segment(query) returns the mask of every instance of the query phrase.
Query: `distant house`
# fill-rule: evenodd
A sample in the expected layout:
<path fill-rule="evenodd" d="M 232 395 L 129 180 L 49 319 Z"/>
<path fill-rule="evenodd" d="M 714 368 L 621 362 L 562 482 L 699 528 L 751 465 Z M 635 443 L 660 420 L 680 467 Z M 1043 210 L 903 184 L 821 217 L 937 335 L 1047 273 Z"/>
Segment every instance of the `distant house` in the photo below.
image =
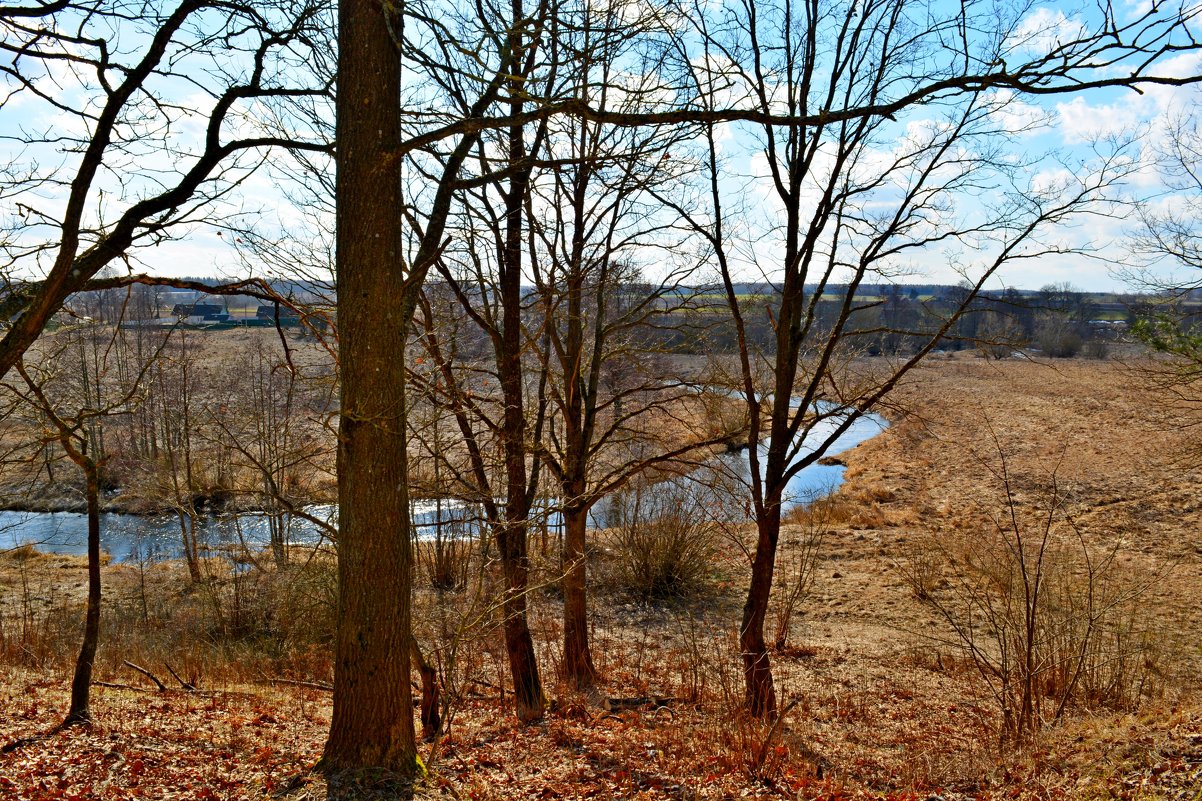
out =
<path fill-rule="evenodd" d="M 174 305 L 172 313 L 175 317 L 188 318 L 198 317 L 208 321 L 228 318 L 228 314 L 223 306 L 217 304 L 195 303 L 182 303 Z"/>
<path fill-rule="evenodd" d="M 179 318 L 191 321 L 214 322 L 224 322 L 230 319 L 230 315 L 223 305 L 219 305 L 215 303 L 177 303 L 171 308 L 171 313 Z"/>
<path fill-rule="evenodd" d="M 297 326 L 300 322 L 300 316 L 295 310 L 287 307 L 274 305 L 260 305 L 257 309 L 256 314 L 256 318 L 260 320 L 265 320 L 274 322 L 277 318 L 282 326 Z"/>

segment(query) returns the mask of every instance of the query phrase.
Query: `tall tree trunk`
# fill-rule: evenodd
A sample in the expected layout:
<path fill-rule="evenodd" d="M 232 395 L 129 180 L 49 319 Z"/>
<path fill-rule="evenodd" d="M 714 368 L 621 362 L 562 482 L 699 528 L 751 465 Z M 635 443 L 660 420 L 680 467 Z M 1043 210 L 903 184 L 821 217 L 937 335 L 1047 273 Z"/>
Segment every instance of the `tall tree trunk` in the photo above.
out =
<path fill-rule="evenodd" d="M 543 718 L 546 704 L 527 616 L 527 596 L 529 581 L 528 539 L 530 499 L 527 487 L 527 454 L 525 438 L 524 386 L 521 357 L 521 309 L 520 278 L 521 252 L 520 225 L 522 210 L 520 202 L 510 212 L 508 249 L 510 254 L 501 283 L 503 311 L 503 350 L 499 359 L 499 377 L 505 405 L 502 429 L 505 455 L 507 487 L 504 519 L 497 536 L 506 586 L 503 606 L 505 639 L 519 721 L 530 722 Z M 511 189 L 511 197 L 520 193 Z"/>
<path fill-rule="evenodd" d="M 767 613 L 773 578 L 775 557 L 780 527 L 780 511 L 779 492 L 776 499 L 757 520 L 757 545 L 752 566 L 752 573 L 741 622 L 739 641 L 744 673 L 747 709 L 754 717 L 770 717 L 776 714 L 777 704 L 769 655 L 764 635 Z"/>
<path fill-rule="evenodd" d="M 590 172 L 587 167 L 581 167 L 573 192 L 573 227 L 570 266 L 567 278 L 567 306 L 563 392 L 564 439 L 566 447 L 562 488 L 565 503 L 563 511 L 564 525 L 564 646 L 563 679 L 578 689 L 589 689 L 597 680 L 588 642 L 586 544 L 588 506 L 583 502 L 587 487 L 588 455 L 591 444 L 592 426 L 589 422 L 596 407 L 596 392 L 586 395 L 584 336 L 583 284 L 585 279 L 584 252 L 586 217 L 585 206 Z M 596 326 L 602 326 L 604 279 L 598 282 Z M 595 341 L 590 367 L 594 375 L 604 347 L 603 341 Z M 581 125 L 580 152 L 586 152 L 587 127 Z"/>
<path fill-rule="evenodd" d="M 400 141 L 400 64 L 381 5 L 371 0 L 344 0 L 339 7 L 339 69 L 337 103 L 337 286 L 341 381 L 340 432 L 337 462 L 339 480 L 338 603 L 334 674 L 333 717 L 321 765 L 328 771 L 379 767 L 412 777 L 418 773 L 410 678 L 410 602 L 412 559 L 410 533 L 405 416 L 405 321 L 399 307 L 404 292 L 400 160 L 390 154 Z"/>
<path fill-rule="evenodd" d="M 70 707 L 63 724 L 67 726 L 91 721 L 89 705 L 91 681 L 99 637 L 101 600 L 99 495 L 100 491 L 99 469 L 95 464 L 85 463 L 87 516 L 88 590 L 83 642 L 76 664 L 71 689 Z"/>
<path fill-rule="evenodd" d="M 516 334 L 520 327 L 519 294 L 503 289 L 504 294 L 512 296 L 514 310 L 510 311 L 510 298 L 504 301 L 506 352 L 502 357 L 501 382 L 506 405 L 503 427 L 507 480 L 506 513 L 497 535 L 505 584 L 505 595 L 502 607 L 504 618 L 503 626 L 516 703 L 517 717 L 525 723 L 543 718 L 545 702 L 527 614 L 527 596 L 529 581 L 528 537 L 529 525 L 529 502 L 526 486 L 526 462 L 524 409 L 519 340 Z"/>
<path fill-rule="evenodd" d="M 498 356 L 499 381 L 505 406 L 501 432 L 504 445 L 506 474 L 506 503 L 504 521 L 498 534 L 498 543 L 506 585 L 503 607 L 506 647 L 511 671 L 518 718 L 525 723 L 541 719 L 545 710 L 545 700 L 527 617 L 529 512 L 531 501 L 527 486 L 527 458 L 522 355 L 522 308 L 523 221 L 531 167 L 525 164 L 511 179 L 505 199 L 505 243 L 499 282 L 502 310 L 501 351 Z M 520 76 L 523 46 L 519 22 L 524 17 L 521 0 L 512 0 L 513 29 L 510 34 L 510 73 L 514 99 L 510 101 L 510 110 L 515 117 L 521 114 L 524 88 Z M 512 125 L 508 132 L 508 163 L 520 166 L 526 158 L 522 125 Z"/>
<path fill-rule="evenodd" d="M 504 617 L 503 628 L 516 705 L 516 714 L 521 722 L 528 723 L 541 719 L 545 711 L 546 700 L 543 693 L 537 660 L 528 623 L 527 598 L 529 567 L 527 549 L 528 525 L 524 520 L 505 524 L 497 536 L 506 588 L 502 609 Z"/>
<path fill-rule="evenodd" d="M 566 682 L 577 689 L 589 689 L 596 683 L 597 673 L 592 660 L 588 637 L 586 579 L 586 555 L 587 507 L 568 502 L 563 511 L 564 529 L 564 574 L 563 578 L 564 648 L 562 676 Z M 583 491 L 583 486 L 564 487 L 565 498 L 578 498 Z"/>

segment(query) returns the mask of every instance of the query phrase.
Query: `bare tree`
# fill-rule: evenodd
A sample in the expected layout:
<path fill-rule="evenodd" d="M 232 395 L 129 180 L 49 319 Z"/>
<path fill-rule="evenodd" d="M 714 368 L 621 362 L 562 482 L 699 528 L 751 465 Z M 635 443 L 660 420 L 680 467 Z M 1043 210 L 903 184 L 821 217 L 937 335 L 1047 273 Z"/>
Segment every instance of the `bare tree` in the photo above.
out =
<path fill-rule="evenodd" d="M 113 0 L 84 0 L 5 9 L 0 49 L 12 57 L 2 69 L 8 87 L 3 106 L 27 98 L 55 117 L 56 124 L 33 122 L 11 139 L 24 152 L 22 160 L 14 163 L 0 192 L 19 210 L 3 243 L 10 277 L 1 315 L 14 320 L 0 341 L 0 375 L 8 371 L 68 296 L 83 289 L 104 267 L 133 257 L 136 247 L 161 243 L 194 225 L 257 166 L 265 149 L 282 146 L 323 150 L 326 144 L 245 132 L 249 118 L 270 102 L 325 95 L 331 87 L 313 81 L 310 32 L 326 24 L 319 6 L 287 0 L 254 6 L 193 0 L 167 6 L 149 4 L 133 15 Z M 204 120 L 198 139 L 187 138 L 195 126 L 179 124 L 185 118 Z M 192 87 L 190 101 L 170 94 L 172 87 Z M 68 154 L 65 159 L 46 158 L 55 152 Z M 43 268 L 45 279 L 30 280 Z"/>
<path fill-rule="evenodd" d="M 1003 152 L 1008 129 L 999 120 L 1016 97 L 1009 90 L 1055 92 L 1076 76 L 1085 81 L 1104 54 L 1124 41 L 1122 32 L 1159 24 L 1152 15 L 1131 28 L 1109 18 L 1100 29 L 1049 48 L 1033 46 L 1017 14 L 1010 19 L 968 4 L 913 25 L 911 4 L 890 0 L 845 8 L 786 1 L 742 4 L 711 24 L 699 15 L 698 32 L 707 41 L 708 52 L 695 71 L 699 96 L 744 92 L 766 117 L 775 110 L 818 119 L 809 127 L 762 125 L 755 134 L 767 193 L 762 203 L 775 211 L 766 225 L 732 217 L 716 128 L 705 132 L 711 202 L 705 212 L 679 208 L 712 246 L 738 339 L 738 387 L 751 419 L 748 454 L 757 537 L 740 633 L 748 710 L 758 716 L 775 715 L 777 705 L 764 630 L 789 479 L 824 455 L 840 435 L 871 410 L 947 335 L 990 277 L 1006 262 L 1059 251 L 1060 245 L 1043 241 L 1039 233 L 1102 199 L 1103 191 L 1128 169 L 1117 152 L 1072 167 L 1073 176 L 1059 181 L 1032 180 L 1026 164 Z M 877 316 L 875 326 L 858 323 L 880 301 L 864 299 L 866 285 L 892 282 L 912 260 L 950 255 L 969 280 L 969 289 L 951 307 L 929 308 L 909 326 Z M 903 130 L 891 110 L 848 114 L 955 79 L 956 91 L 938 90 Z M 884 333 L 909 339 L 910 353 L 857 369 L 852 361 L 858 350 Z M 746 297 L 739 284 L 750 277 L 774 287 L 770 304 Z M 773 334 L 762 349 L 749 335 L 751 319 L 766 312 Z M 980 80 L 972 75 L 977 65 L 996 65 L 1015 75 L 1015 81 Z M 977 214 L 948 215 L 955 198 L 987 197 Z M 773 241 L 772 252 L 758 244 Z"/>
<path fill-rule="evenodd" d="M 121 336 L 118 328 L 91 322 L 66 329 L 45 343 L 35 366 L 20 362 L 16 365 L 21 381 L 3 386 L 46 422 L 46 442 L 55 442 L 84 475 L 84 496 L 86 501 L 88 590 L 82 641 L 72 680 L 70 705 L 62 726 L 91 723 L 90 690 L 96 654 L 100 638 L 100 617 L 102 600 L 100 539 L 101 533 L 100 507 L 105 465 L 109 457 L 105 444 L 105 423 L 113 417 L 127 414 L 140 403 L 142 380 L 150 360 L 139 371 L 116 382 L 114 338 Z"/>
<path fill-rule="evenodd" d="M 535 316 L 542 330 L 534 340 L 552 404 L 540 455 L 558 486 L 563 527 L 564 647 L 562 677 L 577 689 L 591 687 L 597 679 L 587 635 L 586 535 L 590 512 L 600 501 L 651 467 L 727 439 L 733 432 L 704 430 L 687 422 L 694 386 L 667 371 L 663 343 L 690 306 L 692 292 L 685 287 L 698 265 L 687 254 L 686 235 L 655 197 L 660 191 L 680 196 L 693 168 L 686 159 L 672 160 L 672 150 L 683 148 L 690 131 L 679 127 L 626 129 L 570 119 L 555 122 L 546 147 L 549 168 L 536 177 L 531 206 L 532 276 L 540 298 Z M 608 92 L 624 39 L 612 42 L 604 35 L 619 29 L 602 19 L 580 31 L 578 92 Z M 654 280 L 644 280 L 639 264 L 654 271 Z M 614 7 L 603 7 L 601 14 L 616 14 Z"/>
<path fill-rule="evenodd" d="M 540 463 L 532 460 L 531 444 L 539 438 L 546 410 L 545 380 L 530 382 L 524 366 L 530 346 L 524 319 L 528 305 L 522 298 L 520 278 L 525 245 L 521 238 L 524 216 L 519 205 L 515 224 L 517 252 L 508 250 L 510 227 L 502 214 L 493 217 L 498 224 L 477 237 L 468 233 L 469 251 L 475 258 L 472 274 L 458 276 L 441 260 L 438 267 L 461 307 L 488 342 L 490 364 L 459 362 L 443 339 L 447 334 L 428 297 L 422 300 L 419 321 L 425 353 L 437 368 L 436 381 L 425 386 L 426 394 L 450 411 L 467 450 L 468 467 L 458 473 L 461 496 L 480 504 L 492 537 L 497 543 L 505 585 L 501 615 L 518 716 L 526 723 L 543 717 L 545 699 L 527 616 L 529 574 L 528 539 L 531 514 L 539 487 Z M 505 268 L 497 276 L 487 259 L 489 233 L 499 245 L 492 253 Z M 492 445 L 499 454 L 498 465 L 490 456 Z M 528 420 L 526 411 L 532 407 L 534 420 Z M 508 190 L 525 192 L 524 184 Z"/>

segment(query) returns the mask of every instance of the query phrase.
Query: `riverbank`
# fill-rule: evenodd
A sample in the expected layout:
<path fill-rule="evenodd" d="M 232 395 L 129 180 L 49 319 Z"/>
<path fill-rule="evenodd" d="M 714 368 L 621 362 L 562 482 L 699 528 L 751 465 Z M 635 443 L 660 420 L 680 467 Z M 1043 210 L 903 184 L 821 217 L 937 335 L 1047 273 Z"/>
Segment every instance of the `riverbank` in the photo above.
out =
<path fill-rule="evenodd" d="M 151 502 L 141 493 L 106 490 L 101 506 L 100 534 L 102 550 L 117 562 L 142 560 L 152 551 L 161 559 L 181 558 L 183 534 L 195 539 L 202 551 L 236 553 L 238 548 L 260 549 L 282 541 L 301 548 L 321 542 L 330 536 L 338 514 L 332 497 L 327 503 L 306 503 L 287 512 L 286 508 L 263 509 L 261 493 L 193 495 L 190 508 Z M 751 481 L 747 453 L 730 447 L 731 438 L 746 437 L 746 429 L 720 442 L 706 445 L 669 468 L 651 468 L 657 478 L 639 488 L 640 498 L 669 494 L 709 498 L 700 512 L 722 524 L 735 523 L 744 512 L 744 494 Z M 8 510 L 0 502 L 0 552 L 28 544 L 50 553 L 84 554 L 86 550 L 87 522 L 80 488 L 65 484 L 35 484 L 22 494 L 12 493 Z M 478 505 L 456 498 L 425 497 L 428 486 L 411 486 L 411 521 L 418 540 L 480 537 L 484 512 Z M 835 490 L 843 478 L 843 463 L 821 460 L 792 476 L 784 492 L 784 511 Z M 829 444 L 828 453 L 837 454 L 879 433 L 887 425 L 881 417 L 871 414 L 859 418 Z M 546 540 L 548 530 L 559 530 L 562 521 L 553 497 L 536 499 L 530 515 L 531 528 Z M 839 419 L 825 419 L 814 424 L 798 457 L 806 455 L 835 434 Z M 589 526 L 596 531 L 610 526 L 611 508 L 622 501 L 615 492 L 590 509 Z M 678 411 L 686 411 L 696 399 L 678 401 Z M 681 427 L 681 435 L 698 427 L 697 421 Z M 760 446 L 761 459 L 766 458 L 766 443 Z"/>
<path fill-rule="evenodd" d="M 482 562 L 450 561 L 466 571 L 467 590 L 439 591 L 432 586 L 433 548 L 422 556 L 414 605 L 419 639 L 430 648 L 458 646 L 445 677 L 458 694 L 452 730 L 432 759 L 428 796 L 500 800 L 546 796 L 663 799 L 752 797 L 902 799 L 1192 798 L 1202 781 L 1202 706 L 1198 692 L 1202 564 L 1196 532 L 1202 528 L 1202 475 L 1175 459 L 1186 440 L 1181 415 L 1164 411 L 1121 364 L 1091 361 L 993 362 L 963 356 L 933 361 L 900 389 L 889 430 L 839 456 L 848 465 L 844 487 L 820 512 L 796 513 L 782 537 L 777 586 L 787 586 L 806 549 L 816 547 L 813 577 L 787 627 L 788 641 L 772 654 L 782 701 L 795 704 L 774 730 L 740 716 L 737 629 L 747 568 L 743 552 L 750 530 L 720 530 L 710 572 L 692 595 L 670 602 L 646 602 L 622 590 L 619 542 L 603 537 L 590 556 L 593 647 L 605 697 L 663 696 L 676 699 L 668 710 L 605 711 L 598 698 L 573 694 L 554 684 L 562 609 L 555 582 L 559 567 L 553 544 L 532 542 L 531 628 L 554 707 L 544 724 L 519 727 L 510 715 L 500 628 L 473 591 Z M 98 678 L 117 686 L 97 688 L 97 729 L 54 737 L 0 758 L 5 791 L 26 799 L 86 790 L 98 798 L 171 795 L 186 780 L 189 792 L 225 798 L 322 798 L 325 785 L 307 771 L 319 755 L 329 717 L 330 642 L 332 561 L 321 556 L 280 570 L 269 562 L 235 573 L 213 560 L 206 583 L 193 588 L 175 563 L 105 567 L 106 615 Z M 1132 638 L 1140 660 L 1126 663 L 1124 698 L 1099 694 L 1075 703 L 1021 745 L 1001 741 L 1002 711 L 948 624 L 918 593 L 945 593 L 965 577 L 955 571 L 984 556 L 997 520 L 1038 521 L 1053 490 L 1065 515 L 1061 529 L 1097 552 L 1111 553 L 1116 583 L 1140 588 Z M 0 668 L 0 741 L 49 728 L 63 711 L 83 588 L 82 561 L 74 556 L 0 560 L 0 627 L 6 644 Z M 124 659 L 164 674 L 164 660 L 201 690 L 154 690 Z M 998 479 L 1004 461 L 1012 505 Z M 310 682 L 314 687 L 267 683 L 272 679 Z M 916 568 L 938 569 L 916 584 Z M 955 553 L 953 565 L 934 560 Z"/>

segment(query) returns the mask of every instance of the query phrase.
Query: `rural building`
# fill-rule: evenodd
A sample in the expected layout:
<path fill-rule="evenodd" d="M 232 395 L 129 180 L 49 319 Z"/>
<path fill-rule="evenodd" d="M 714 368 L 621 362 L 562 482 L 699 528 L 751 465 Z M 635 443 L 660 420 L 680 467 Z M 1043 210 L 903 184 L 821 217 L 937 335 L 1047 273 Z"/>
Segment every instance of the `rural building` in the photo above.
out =
<path fill-rule="evenodd" d="M 221 322 L 228 321 L 230 316 L 224 307 L 217 304 L 195 303 L 182 303 L 173 305 L 172 314 L 177 317 L 192 322 Z"/>

